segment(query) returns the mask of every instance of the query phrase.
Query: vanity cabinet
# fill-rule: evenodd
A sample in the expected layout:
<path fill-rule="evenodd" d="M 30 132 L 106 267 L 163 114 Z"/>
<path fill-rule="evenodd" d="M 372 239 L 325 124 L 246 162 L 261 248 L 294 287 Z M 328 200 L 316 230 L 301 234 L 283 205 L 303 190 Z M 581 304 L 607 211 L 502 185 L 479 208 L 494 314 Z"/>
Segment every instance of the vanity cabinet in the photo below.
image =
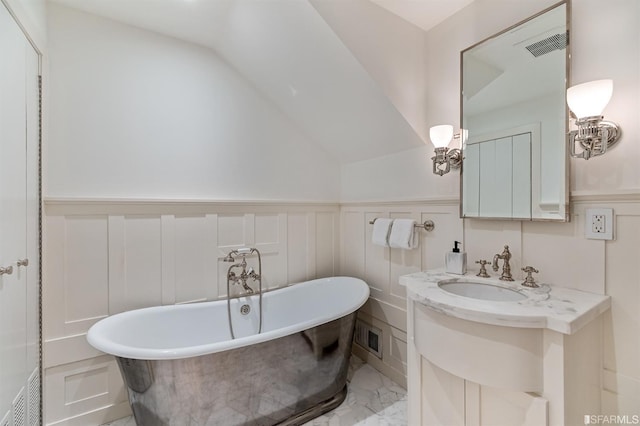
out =
<path fill-rule="evenodd" d="M 441 271 L 417 273 L 401 277 L 400 283 L 407 287 L 408 301 L 408 416 L 410 425 L 558 425 L 583 425 L 585 416 L 600 414 L 603 327 L 601 314 L 609 308 L 610 299 L 606 296 L 547 286 L 541 291 L 520 290 L 517 283 L 508 285 L 528 297 L 521 301 L 513 302 L 479 300 L 450 294 L 439 288 L 438 283 L 458 279 Z M 495 286 L 508 286 L 496 281 Z"/>
<path fill-rule="evenodd" d="M 40 125 L 39 88 L 39 56 L 4 5 L 0 3 L 0 53 L 2 57 L 0 65 L 0 267 L 4 268 L 0 278 L 0 425 L 38 424 L 40 391 L 39 368 L 39 132 Z"/>

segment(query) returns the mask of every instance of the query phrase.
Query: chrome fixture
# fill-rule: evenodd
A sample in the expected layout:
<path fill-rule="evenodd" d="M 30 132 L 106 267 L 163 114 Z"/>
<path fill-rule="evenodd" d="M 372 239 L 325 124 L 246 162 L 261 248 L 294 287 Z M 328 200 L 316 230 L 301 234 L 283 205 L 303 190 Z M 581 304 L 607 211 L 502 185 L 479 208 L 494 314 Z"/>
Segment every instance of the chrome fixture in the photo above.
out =
<path fill-rule="evenodd" d="M 8 266 L 6 267 L 0 267 L 0 276 L 5 274 L 10 275 L 13 273 L 13 266 Z"/>
<path fill-rule="evenodd" d="M 258 289 L 260 316 L 258 333 L 261 333 L 262 327 L 262 285 L 261 256 L 259 250 L 255 248 L 240 248 L 229 252 L 223 259 L 224 262 L 236 262 L 235 257 L 240 257 L 243 259 L 238 263 L 234 263 L 228 268 L 227 275 L 227 303 L 229 326 L 232 339 L 235 338 L 233 329 L 231 311 L 231 299 L 234 298 L 249 296 L 255 293 L 254 289 L 249 286 L 247 280 L 257 281 L 259 285 Z M 258 260 L 258 273 L 252 267 L 248 267 L 246 257 L 256 253 Z M 245 293 L 238 296 L 231 296 L 231 283 L 236 284 L 240 284 Z M 236 274 L 233 270 L 235 268 L 241 268 L 240 274 Z M 241 307 L 241 313 L 246 314 L 242 312 L 244 307 Z"/>
<path fill-rule="evenodd" d="M 490 277 L 486 270 L 486 266 L 489 262 L 486 260 L 479 260 L 474 263 L 479 264 L 480 264 L 480 270 L 478 274 L 476 276 L 485 278 L 489 278 Z"/>
<path fill-rule="evenodd" d="M 247 280 L 251 278 L 254 282 L 260 278 L 258 274 L 251 267 L 247 268 L 247 263 L 243 256 L 242 262 L 232 266 L 242 267 L 242 271 L 239 276 L 234 273 L 236 272 L 230 271 L 228 273 L 228 277 L 229 281 L 235 284 L 240 283 L 247 294 L 253 294 L 254 290 L 247 284 Z"/>
<path fill-rule="evenodd" d="M 414 224 L 415 229 L 416 228 L 422 228 L 428 232 L 432 232 L 435 227 L 435 223 L 431 220 L 425 220 L 424 222 L 419 224 L 419 223 Z M 368 223 L 372 226 L 378 218 L 375 218 Z"/>
<path fill-rule="evenodd" d="M 232 262 L 236 261 L 234 256 L 239 256 L 243 257 L 248 255 L 252 253 L 254 249 L 256 251 L 258 250 L 256 249 L 248 248 L 244 247 L 246 248 L 242 248 L 230 251 L 223 259 L 224 262 Z"/>
<path fill-rule="evenodd" d="M 462 135 L 462 131 L 454 136 L 453 126 L 449 125 L 438 125 L 430 128 L 429 133 L 431 141 L 435 149 L 435 156 L 430 158 L 433 162 L 433 173 L 442 176 L 447 173 L 453 168 L 455 169 L 460 168 L 462 161 L 462 154 L 460 149 L 456 148 L 449 149 L 448 145 L 453 138 L 461 139 L 461 142 L 464 143 Z"/>
<path fill-rule="evenodd" d="M 531 266 L 527 266 L 523 268 L 522 267 L 522 271 L 526 272 L 527 274 L 524 281 L 521 285 L 526 287 L 533 288 L 537 288 L 540 286 L 534 281 L 536 280 L 532 277 L 532 273 L 538 273 L 539 271 Z"/>
<path fill-rule="evenodd" d="M 613 86 L 612 80 L 597 80 L 570 87 L 567 91 L 567 104 L 576 117 L 575 125 L 579 128 L 568 133 L 568 140 L 571 156 L 575 158 L 582 158 L 586 160 L 593 157 L 602 155 L 618 141 L 621 135 L 621 130 L 616 123 L 604 120 L 602 113 L 612 96 Z M 581 152 L 575 151 L 578 144 Z"/>
<path fill-rule="evenodd" d="M 16 263 L 18 267 L 25 266 L 25 267 L 29 265 L 29 261 L 26 257 L 25 259 L 19 259 Z"/>
<path fill-rule="evenodd" d="M 223 261 L 228 262 L 234 262 L 235 260 L 234 256 L 238 257 L 238 256 L 242 257 L 242 262 L 231 265 L 228 270 L 227 277 L 227 284 L 231 283 L 236 284 L 240 283 L 247 294 L 253 294 L 254 290 L 246 283 L 250 279 L 254 281 L 260 281 L 261 285 L 261 257 L 259 251 L 255 248 L 240 248 L 242 249 L 233 250 L 226 255 Z M 254 253 L 256 253 L 258 257 L 259 267 L 260 272 L 256 273 L 252 267 L 247 268 L 246 256 Z M 238 276 L 233 270 L 233 268 L 243 268 Z M 229 287 L 227 290 L 229 296 Z"/>
<path fill-rule="evenodd" d="M 514 281 L 511 274 L 511 270 L 509 262 L 512 256 L 509 250 L 509 246 L 505 245 L 502 253 L 494 255 L 492 265 L 492 269 L 497 272 L 499 268 L 498 265 L 498 260 L 503 259 L 503 268 L 502 273 L 499 279 L 503 281 Z"/>

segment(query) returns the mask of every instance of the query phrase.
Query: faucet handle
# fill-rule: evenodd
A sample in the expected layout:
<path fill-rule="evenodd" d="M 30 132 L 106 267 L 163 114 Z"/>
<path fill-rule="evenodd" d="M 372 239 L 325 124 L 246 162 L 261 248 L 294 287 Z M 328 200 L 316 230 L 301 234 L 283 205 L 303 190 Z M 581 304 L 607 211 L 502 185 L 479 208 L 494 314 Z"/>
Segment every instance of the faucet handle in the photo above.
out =
<path fill-rule="evenodd" d="M 491 262 L 486 260 L 479 260 L 474 263 L 479 264 L 480 264 L 480 270 L 478 274 L 476 276 L 485 278 L 489 278 L 490 277 L 486 270 L 486 265 Z"/>
<path fill-rule="evenodd" d="M 539 286 L 535 281 L 534 277 L 533 279 L 532 273 L 536 273 L 540 272 L 538 270 L 531 266 L 527 266 L 522 268 L 522 271 L 526 272 L 527 274 L 523 283 L 522 284 L 523 286 L 533 288 L 538 288 Z"/>

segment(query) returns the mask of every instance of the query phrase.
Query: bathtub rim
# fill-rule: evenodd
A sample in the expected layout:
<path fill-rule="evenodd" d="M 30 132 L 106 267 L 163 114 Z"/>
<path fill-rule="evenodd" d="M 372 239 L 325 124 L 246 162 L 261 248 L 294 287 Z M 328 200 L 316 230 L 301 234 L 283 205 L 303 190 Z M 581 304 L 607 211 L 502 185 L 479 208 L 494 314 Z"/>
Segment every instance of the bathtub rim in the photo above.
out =
<path fill-rule="evenodd" d="M 123 322 L 149 312 L 176 309 L 188 310 L 204 304 L 215 304 L 226 303 L 226 298 L 219 299 L 212 301 L 148 307 L 123 312 L 101 319 L 88 330 L 86 338 L 89 344 L 96 349 L 108 354 L 124 358 L 144 360 L 165 360 L 180 359 L 216 353 L 252 345 L 290 335 L 299 332 L 310 329 L 346 316 L 356 311 L 365 304 L 370 295 L 370 289 L 367 283 L 359 278 L 344 276 L 335 276 L 304 281 L 271 290 L 267 293 L 276 293 L 280 291 L 290 291 L 296 287 L 302 285 L 344 279 L 354 283 L 355 292 L 354 303 L 347 309 L 336 312 L 332 315 L 320 318 L 314 318 L 285 327 L 249 336 L 217 342 L 193 346 L 173 348 L 144 348 L 121 344 L 105 336 L 112 327 L 122 327 Z"/>

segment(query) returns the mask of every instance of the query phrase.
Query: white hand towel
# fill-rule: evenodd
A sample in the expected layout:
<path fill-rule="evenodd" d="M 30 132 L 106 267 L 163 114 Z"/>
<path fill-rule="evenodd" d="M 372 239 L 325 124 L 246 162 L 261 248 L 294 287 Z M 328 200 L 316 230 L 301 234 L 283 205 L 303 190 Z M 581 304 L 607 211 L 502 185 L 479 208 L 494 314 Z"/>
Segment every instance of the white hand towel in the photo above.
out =
<path fill-rule="evenodd" d="M 415 221 L 410 219 L 395 219 L 393 222 L 389 239 L 389 245 L 391 248 L 412 249 L 417 247 L 419 241 L 416 235 Z"/>
<path fill-rule="evenodd" d="M 377 218 L 373 224 L 372 239 L 372 243 L 378 245 L 386 247 L 390 246 L 389 245 L 389 235 L 393 219 L 383 218 Z"/>

